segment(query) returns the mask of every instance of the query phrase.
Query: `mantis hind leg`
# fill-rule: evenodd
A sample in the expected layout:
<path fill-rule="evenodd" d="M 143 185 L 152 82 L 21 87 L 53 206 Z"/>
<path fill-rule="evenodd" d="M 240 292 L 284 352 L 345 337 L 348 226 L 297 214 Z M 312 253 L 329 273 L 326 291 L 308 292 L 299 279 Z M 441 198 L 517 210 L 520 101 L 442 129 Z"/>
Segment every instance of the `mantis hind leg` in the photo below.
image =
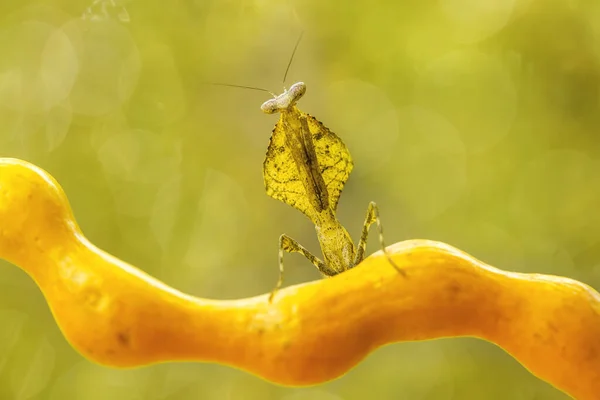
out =
<path fill-rule="evenodd" d="M 375 202 L 370 202 L 368 208 L 367 213 L 361 234 L 359 243 L 358 244 L 354 262 L 354 266 L 358 265 L 364 258 L 366 249 L 368 235 L 370 226 L 376 222 L 378 231 L 381 248 L 389 262 L 396 270 L 398 272 L 405 276 L 407 273 L 395 264 L 386 248 L 384 240 L 382 225 L 379 216 L 379 211 Z"/>
<path fill-rule="evenodd" d="M 337 274 L 322 261 L 311 253 L 304 247 L 295 240 L 284 234 L 282 234 L 279 239 L 279 277 L 276 286 L 271 293 L 269 297 L 269 303 L 273 300 L 274 296 L 283 284 L 284 272 L 283 262 L 284 252 L 292 253 L 295 252 L 301 253 L 305 257 L 325 276 L 331 276 Z"/>

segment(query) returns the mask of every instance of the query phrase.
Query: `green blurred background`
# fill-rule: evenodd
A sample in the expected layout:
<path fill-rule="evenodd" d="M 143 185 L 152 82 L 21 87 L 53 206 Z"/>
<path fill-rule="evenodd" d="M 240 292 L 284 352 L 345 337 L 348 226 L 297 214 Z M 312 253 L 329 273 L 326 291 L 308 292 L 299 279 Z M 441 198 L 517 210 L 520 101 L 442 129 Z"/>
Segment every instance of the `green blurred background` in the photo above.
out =
<path fill-rule="evenodd" d="M 591 0 L 447 0 L 342 2 L 338 1 L 266 1 L 50 0 L 43 2 L 1 0 L 0 5 L 0 154 L 33 162 L 50 172 L 64 187 L 83 231 L 95 244 L 181 290 L 197 296 L 226 299 L 257 295 L 270 290 L 277 279 L 277 239 L 284 232 L 320 254 L 313 227 L 301 213 L 265 195 L 261 166 L 276 117 L 262 114 L 258 106 L 270 96 L 260 92 L 203 85 L 212 82 L 259 86 L 280 93 L 284 71 L 297 37 L 305 31 L 286 83 L 303 80 L 309 89 L 299 106 L 321 120 L 347 143 L 356 165 L 339 203 L 339 218 L 357 240 L 369 200 L 379 204 L 388 244 L 417 237 L 444 241 L 502 269 L 565 275 L 600 288 L 600 119 L 598 93 L 600 78 L 600 2 Z M 374 398 L 405 399 L 567 399 L 565 395 L 534 377 L 493 344 L 467 338 L 391 345 L 377 351 L 342 378 L 314 388 L 282 388 L 226 366 L 176 363 L 122 371 L 101 367 L 84 360 L 63 339 L 39 290 L 21 270 L 4 262 L 0 265 L 0 399 L 227 399 L 333 400 Z M 315 268 L 299 255 L 286 256 L 287 285 L 319 278 Z M 368 252 L 379 248 L 373 234 Z"/>

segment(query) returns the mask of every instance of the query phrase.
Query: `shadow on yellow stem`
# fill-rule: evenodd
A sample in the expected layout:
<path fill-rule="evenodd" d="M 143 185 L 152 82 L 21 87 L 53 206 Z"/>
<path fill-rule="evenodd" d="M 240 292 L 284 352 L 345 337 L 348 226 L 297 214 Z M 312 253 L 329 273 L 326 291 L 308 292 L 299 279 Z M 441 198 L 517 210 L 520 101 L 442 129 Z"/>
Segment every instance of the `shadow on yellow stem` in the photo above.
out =
<path fill-rule="evenodd" d="M 221 301 L 196 298 L 183 294 L 97 248 L 82 235 L 74 219 L 64 192 L 51 176 L 34 165 L 15 159 L 0 159 L 0 256 L 24 269 L 40 287 L 63 334 L 78 351 L 91 360 L 108 366 L 127 367 L 177 360 L 217 362 L 240 368 L 277 383 L 288 385 L 310 385 L 333 379 L 345 373 L 373 350 L 387 343 L 459 336 L 474 336 L 496 343 L 517 359 L 535 375 L 576 398 L 586 400 L 600 398 L 600 295 L 588 286 L 570 279 L 543 275 L 504 272 L 489 266 L 446 244 L 425 240 L 410 240 L 389 247 L 394 262 L 407 271 L 407 277 L 397 274 L 380 251 L 369 257 L 358 267 L 335 277 L 280 290 L 271 306 L 266 295 L 232 301 Z"/>

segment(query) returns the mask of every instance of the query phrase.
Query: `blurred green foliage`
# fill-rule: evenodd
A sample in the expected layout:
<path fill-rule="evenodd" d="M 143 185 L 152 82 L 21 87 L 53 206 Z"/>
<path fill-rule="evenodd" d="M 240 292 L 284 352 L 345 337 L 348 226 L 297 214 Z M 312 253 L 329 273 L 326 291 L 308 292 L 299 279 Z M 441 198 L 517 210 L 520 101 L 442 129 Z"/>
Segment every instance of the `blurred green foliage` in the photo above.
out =
<path fill-rule="evenodd" d="M 315 116 L 347 142 L 356 165 L 340 201 L 339 217 L 356 239 L 369 201 L 378 202 L 388 244 L 415 237 L 441 240 L 458 247 L 491 264 L 509 270 L 562 274 L 600 288 L 600 103 L 600 2 L 577 0 L 452 0 L 341 2 L 291 2 L 204 0 L 189 1 L 49 0 L 42 2 L 6 0 L 0 2 L 0 155 L 25 159 L 46 169 L 64 186 L 82 230 L 95 244 L 185 292 L 204 297 L 236 298 L 268 292 L 277 279 L 277 237 L 284 232 L 319 253 L 313 227 L 301 213 L 265 195 L 261 167 L 275 117 L 260 114 L 264 93 L 204 85 L 213 82 L 260 86 L 280 93 L 284 70 L 297 36 L 305 31 L 287 82 L 303 80 L 309 87 L 300 107 Z M 107 369 L 83 360 L 63 339 L 36 285 L 20 270 L 4 262 L 0 266 L 0 399 L 246 399 L 325 400 L 377 398 L 414 399 L 567 399 L 564 395 L 532 376 L 514 360 L 489 343 L 467 338 L 395 345 L 379 350 L 343 378 L 315 388 L 282 388 L 228 367 L 205 364 L 168 364 L 127 371 Z M 287 257 L 287 284 L 319 278 L 315 268 L 300 256 Z"/>

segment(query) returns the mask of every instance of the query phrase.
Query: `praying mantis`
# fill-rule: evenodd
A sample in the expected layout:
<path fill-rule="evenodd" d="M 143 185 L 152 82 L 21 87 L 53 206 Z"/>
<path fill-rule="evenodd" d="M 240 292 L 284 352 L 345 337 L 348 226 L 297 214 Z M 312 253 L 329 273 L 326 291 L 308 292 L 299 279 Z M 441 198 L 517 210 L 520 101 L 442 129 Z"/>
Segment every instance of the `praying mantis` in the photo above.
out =
<path fill-rule="evenodd" d="M 263 165 L 263 177 L 267 195 L 295 208 L 307 216 L 314 224 L 324 260 L 319 259 L 294 239 L 285 234 L 279 237 L 279 278 L 269 297 L 270 303 L 283 284 L 284 270 L 283 261 L 284 253 L 298 252 L 307 258 L 319 271 L 325 277 L 334 276 L 356 266 L 365 258 L 365 254 L 369 230 L 372 224 L 376 223 L 378 230 L 381 247 L 391 265 L 404 277 L 407 274 L 394 263 L 385 246 L 378 207 L 374 201 L 369 203 L 359 242 L 355 247 L 350 235 L 337 218 L 336 211 L 339 198 L 353 168 L 353 161 L 349 151 L 340 138 L 314 117 L 299 110 L 296 104 L 306 91 L 305 83 L 297 82 L 278 96 L 265 89 L 246 86 L 223 84 L 218 85 L 258 90 L 270 93 L 273 97 L 262 104 L 261 109 L 266 114 L 281 114 L 273 130 Z M 284 75 L 284 82 L 301 39 L 302 34 L 297 42 Z"/>
<path fill-rule="evenodd" d="M 299 110 L 296 104 L 306 91 L 306 86 L 302 81 L 294 84 L 287 90 L 262 104 L 261 109 L 264 113 L 270 114 L 279 113 L 280 117 L 273 130 L 263 167 L 263 174 L 266 190 L 268 195 L 293 207 L 305 214 L 314 223 L 323 256 L 323 261 L 315 256 L 295 240 L 283 233 L 279 239 L 279 279 L 269 298 L 270 302 L 282 285 L 284 272 L 283 261 L 284 252 L 298 252 L 305 256 L 319 271 L 324 277 L 331 277 L 356 266 L 364 259 L 369 229 L 373 222 L 377 224 L 381 246 L 392 266 L 401 274 L 406 275 L 392 260 L 385 247 L 378 208 L 375 202 L 369 203 L 359 242 L 355 247 L 350 235 L 337 219 L 336 212 L 338 201 L 344 186 L 353 168 L 353 161 L 347 148 L 340 138 L 312 116 Z"/>

